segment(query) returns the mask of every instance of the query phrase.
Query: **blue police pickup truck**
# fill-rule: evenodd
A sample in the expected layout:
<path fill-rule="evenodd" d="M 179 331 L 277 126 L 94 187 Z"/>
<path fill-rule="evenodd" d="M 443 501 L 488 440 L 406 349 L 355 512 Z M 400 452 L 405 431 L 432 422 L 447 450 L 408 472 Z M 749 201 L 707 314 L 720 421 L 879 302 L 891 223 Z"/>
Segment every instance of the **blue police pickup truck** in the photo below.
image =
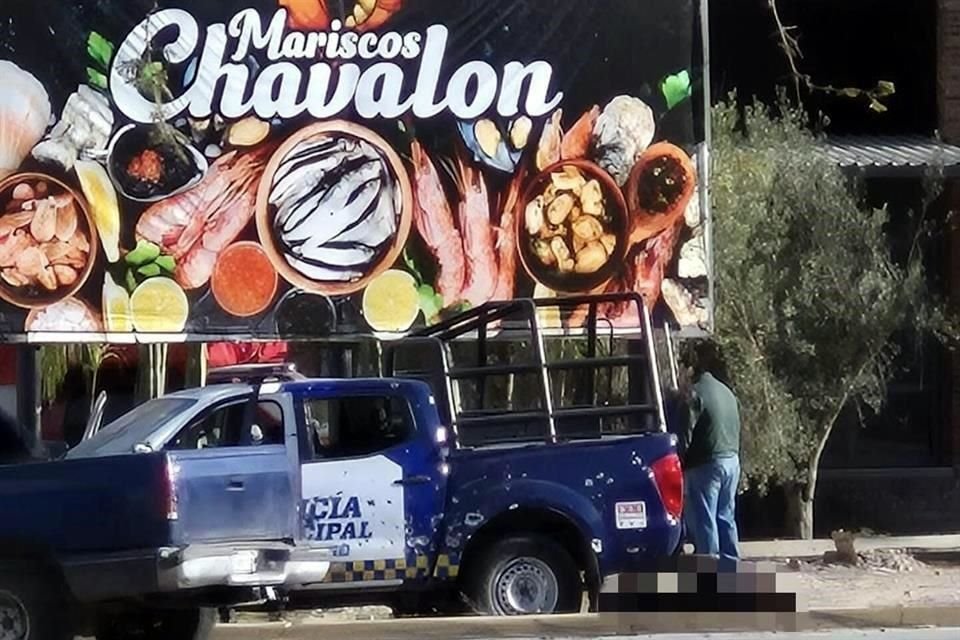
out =
<path fill-rule="evenodd" d="M 77 634 L 95 635 L 102 640 L 138 636 L 168 640 L 202 638 L 211 630 L 215 609 L 282 598 L 288 608 L 335 601 L 408 602 L 419 594 L 453 594 L 478 612 L 501 615 L 579 611 L 585 592 L 595 597 L 604 578 L 675 553 L 679 545 L 683 482 L 673 436 L 666 433 L 656 351 L 648 315 L 641 347 L 624 356 L 610 353 L 594 326 L 588 330 L 586 354 L 572 360 L 551 360 L 538 320 L 549 301 L 522 300 L 479 307 L 410 338 L 386 345 L 383 377 L 364 379 L 309 379 L 216 384 L 151 400 L 103 428 L 57 461 L 0 468 L 0 637 L 4 640 L 59 640 Z M 485 405 L 497 376 L 528 380 L 539 396 L 529 409 Z M 619 405 L 587 400 L 601 383 L 600 369 L 631 368 L 633 397 Z M 579 370 L 577 402 L 563 407 L 552 390 L 551 371 Z M 500 336 L 515 335 L 527 360 L 503 363 L 491 328 Z M 470 350 L 469 364 L 454 364 L 451 353 Z"/>

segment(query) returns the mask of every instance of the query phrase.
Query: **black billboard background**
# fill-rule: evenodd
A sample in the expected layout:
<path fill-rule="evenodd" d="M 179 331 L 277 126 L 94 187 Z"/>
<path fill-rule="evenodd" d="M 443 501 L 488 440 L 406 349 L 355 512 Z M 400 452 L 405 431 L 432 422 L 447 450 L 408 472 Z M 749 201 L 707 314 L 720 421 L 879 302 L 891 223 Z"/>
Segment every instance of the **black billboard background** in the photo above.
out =
<path fill-rule="evenodd" d="M 704 96 L 703 47 L 698 0 L 408 0 L 382 30 L 399 31 L 421 30 L 431 24 L 443 24 L 451 31 L 444 65 L 447 74 L 470 60 L 486 60 L 498 68 L 509 61 L 545 60 L 553 66 L 554 89 L 565 93 L 560 107 L 570 122 L 595 105 L 603 106 L 615 96 L 626 94 L 647 102 L 657 117 L 656 140 L 668 140 L 693 154 L 705 140 L 706 113 Z M 95 30 L 117 45 L 154 9 L 181 8 L 193 14 L 201 25 L 226 21 L 239 10 L 255 8 L 268 17 L 277 10 L 276 0 L 190 0 L 154 2 L 143 0 L 4 0 L 0 5 L 0 60 L 9 59 L 34 75 L 47 89 L 55 116 L 59 116 L 68 97 L 87 79 L 87 37 Z M 209 293 L 196 300 L 186 332 L 192 336 L 278 337 L 273 318 L 264 316 L 241 322 L 220 312 Z M 454 117 L 444 113 L 428 121 L 414 123 L 417 137 L 433 152 L 445 153 L 459 142 Z M 356 305 L 335 301 L 337 318 L 318 319 L 314 328 L 319 335 L 336 325 L 341 333 L 368 333 Z M 685 70 L 691 75 L 692 97 L 669 110 L 659 84 L 665 77 Z M 17 339 L 27 313 L 0 303 L 0 331 L 5 339 Z M 392 142 L 396 135 L 394 122 L 363 122 Z M 84 290 L 94 299 L 99 284 L 93 277 Z M 492 190 L 502 188 L 503 178 L 489 175 Z M 124 230 L 121 245 L 135 244 L 130 230 Z M 118 126 L 125 120 L 116 112 Z"/>

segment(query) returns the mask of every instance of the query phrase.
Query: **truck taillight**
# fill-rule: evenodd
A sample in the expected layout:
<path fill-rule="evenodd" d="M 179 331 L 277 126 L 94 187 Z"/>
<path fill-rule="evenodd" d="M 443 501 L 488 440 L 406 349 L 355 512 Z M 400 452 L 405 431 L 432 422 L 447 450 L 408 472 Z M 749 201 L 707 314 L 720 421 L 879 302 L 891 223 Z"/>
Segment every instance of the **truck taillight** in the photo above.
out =
<path fill-rule="evenodd" d="M 162 476 L 160 484 L 161 498 L 161 512 L 166 519 L 170 521 L 174 521 L 178 519 L 178 500 L 176 490 L 176 477 L 177 469 L 175 463 L 168 458 L 165 458 L 162 467 Z"/>
<path fill-rule="evenodd" d="M 682 469 L 679 457 L 675 454 L 669 454 L 650 465 L 661 499 L 668 514 L 679 521 L 683 510 L 683 478 Z"/>

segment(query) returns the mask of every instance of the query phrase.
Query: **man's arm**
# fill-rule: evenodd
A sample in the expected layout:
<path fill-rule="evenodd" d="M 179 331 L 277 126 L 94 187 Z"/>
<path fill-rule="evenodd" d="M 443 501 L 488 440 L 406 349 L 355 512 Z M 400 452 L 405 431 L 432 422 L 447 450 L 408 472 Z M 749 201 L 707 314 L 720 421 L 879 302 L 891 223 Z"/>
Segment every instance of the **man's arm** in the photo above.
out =
<path fill-rule="evenodd" d="M 686 423 L 680 433 L 678 446 L 681 458 L 684 457 L 691 443 L 696 426 L 702 412 L 702 408 L 700 399 L 696 392 L 691 392 L 689 399 Z"/>

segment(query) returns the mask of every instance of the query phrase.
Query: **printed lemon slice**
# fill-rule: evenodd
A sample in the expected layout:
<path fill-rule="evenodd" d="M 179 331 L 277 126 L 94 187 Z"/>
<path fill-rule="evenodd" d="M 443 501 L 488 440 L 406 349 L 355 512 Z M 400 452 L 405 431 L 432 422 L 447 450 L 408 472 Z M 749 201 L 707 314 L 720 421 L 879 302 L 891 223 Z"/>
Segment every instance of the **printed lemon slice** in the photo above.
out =
<path fill-rule="evenodd" d="M 557 329 L 562 327 L 562 321 L 560 307 L 541 307 L 537 312 L 537 319 L 541 329 Z M 536 299 L 552 299 L 557 297 L 556 292 L 543 285 L 538 283 L 535 288 L 533 296 Z"/>
<path fill-rule="evenodd" d="M 410 329 L 420 313 L 419 293 L 415 279 L 408 273 L 398 270 L 389 270 L 372 281 L 365 290 L 362 303 L 363 314 L 367 322 L 375 332 L 404 332 Z"/>
<path fill-rule="evenodd" d="M 98 162 L 88 161 L 78 161 L 74 166 L 85 197 L 87 201 L 107 259 L 111 263 L 116 263 L 119 259 L 120 212 L 116 191 L 105 169 Z"/>
<path fill-rule="evenodd" d="M 106 331 L 113 333 L 130 333 L 133 329 L 131 317 L 130 296 L 124 288 L 116 284 L 111 275 L 106 273 L 102 294 L 102 306 Z"/>
<path fill-rule="evenodd" d="M 174 280 L 164 277 L 148 278 L 136 288 L 130 300 L 132 321 L 137 332 L 152 333 L 180 333 L 185 327 L 189 311 L 187 296 L 183 290 Z"/>

